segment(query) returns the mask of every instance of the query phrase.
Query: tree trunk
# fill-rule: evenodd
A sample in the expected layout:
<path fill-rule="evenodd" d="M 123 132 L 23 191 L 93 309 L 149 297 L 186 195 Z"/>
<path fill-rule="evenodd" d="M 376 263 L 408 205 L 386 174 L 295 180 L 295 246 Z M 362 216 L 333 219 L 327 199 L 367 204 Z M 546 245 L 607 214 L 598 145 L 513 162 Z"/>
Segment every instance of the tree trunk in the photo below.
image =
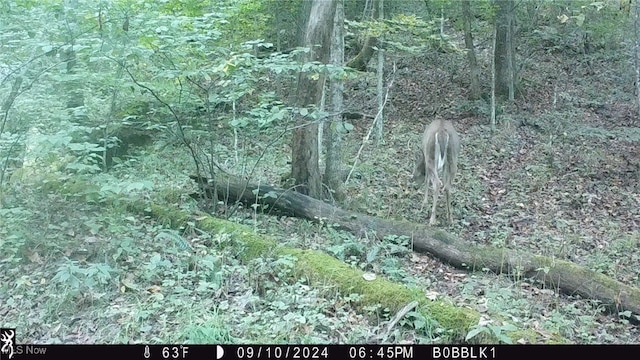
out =
<path fill-rule="evenodd" d="M 495 22 L 496 34 L 494 52 L 496 79 L 496 95 L 500 98 L 507 99 L 511 88 L 512 90 L 514 86 L 513 82 L 514 78 L 512 73 L 515 66 L 515 55 L 512 50 L 513 49 L 511 36 L 513 33 L 513 24 L 510 13 L 513 11 L 513 0 L 495 0 L 497 7 L 496 18 Z"/>
<path fill-rule="evenodd" d="M 291 176 L 294 180 L 295 190 L 315 198 L 321 198 L 322 194 L 321 179 L 318 161 L 319 155 L 317 150 L 318 138 L 318 125 L 314 123 L 294 130 L 293 134 L 292 153 L 292 169 Z"/>
<path fill-rule="evenodd" d="M 346 66 L 350 67 L 359 71 L 366 71 L 366 67 L 372 56 L 374 52 L 373 48 L 377 46 L 378 42 L 378 38 L 371 36 L 366 36 L 361 49 L 357 56 L 348 62 L 347 62 Z M 375 20 L 378 16 L 378 0 L 374 0 L 372 7 L 372 14 L 371 18 Z"/>
<path fill-rule="evenodd" d="M 318 145 L 318 124 L 301 115 L 296 122 L 301 126 L 294 130 L 292 144 L 292 170 L 291 175 L 296 185 L 296 190 L 316 198 L 322 198 L 322 186 L 318 160 L 319 160 Z M 303 42 L 305 47 L 309 47 L 310 51 L 305 60 L 309 62 L 316 61 L 327 63 L 330 46 L 330 38 L 332 31 L 336 0 L 315 0 L 312 2 Z M 300 73 L 298 77 L 298 84 L 296 105 L 301 108 L 313 105 L 319 105 L 321 98 L 324 81 L 324 76 L 313 76 L 307 73 Z"/>
<path fill-rule="evenodd" d="M 509 0 L 509 5 L 507 13 L 507 54 L 508 76 L 509 76 L 508 83 L 508 97 L 509 101 L 513 102 L 515 98 L 516 75 L 515 50 L 515 15 L 516 15 L 514 2 Z"/>
<path fill-rule="evenodd" d="M 17 74 L 11 85 L 11 89 L 0 108 L 0 118 L 2 119 L 0 122 L 0 136 L 5 135 L 5 130 L 8 130 L 9 116 L 9 112 L 20 93 L 22 83 L 24 79 L 22 75 Z M 17 157 L 19 139 L 18 137 L 4 153 L 0 159 L 0 187 L 4 185 L 5 174 L 8 172 L 12 157 Z M 0 207 L 2 204 L 2 198 L 0 195 Z M 3 80 L 8 80 L 8 76 Z"/>
<path fill-rule="evenodd" d="M 324 180 L 327 185 L 333 192 L 333 197 L 338 201 L 343 201 L 344 195 L 342 192 L 343 176 L 341 176 L 342 168 L 342 136 L 344 125 L 342 116 L 343 104 L 344 80 L 335 76 L 330 79 L 330 111 L 333 115 L 329 124 L 327 134 L 326 151 L 326 164 Z M 331 47 L 331 63 L 338 68 L 344 65 L 344 18 L 343 5 L 341 0 L 337 1 Z"/>
<path fill-rule="evenodd" d="M 491 58 L 491 102 L 490 106 L 491 108 L 490 123 L 491 131 L 495 133 L 496 127 L 496 95 L 497 97 L 496 90 L 496 62 L 495 51 L 493 56 Z M 497 30 L 494 29 L 493 43 L 493 47 L 495 50 L 496 46 Z"/>
<path fill-rule="evenodd" d="M 379 45 L 377 52 L 378 56 L 377 63 L 377 101 L 378 109 L 376 122 L 377 134 L 377 144 L 379 145 L 383 144 L 384 109 L 384 87 L 383 89 L 384 81 L 384 52 Z M 377 0 L 378 12 L 378 19 L 381 23 L 384 19 L 383 8 L 384 0 Z M 382 43 L 382 36 L 379 42 Z"/>
<path fill-rule="evenodd" d="M 377 38 L 371 36 L 367 36 L 365 40 L 362 48 L 358 55 L 348 62 L 346 66 L 350 67 L 359 71 L 366 71 L 366 66 L 372 56 L 374 52 L 373 48 L 377 45 Z"/>
<path fill-rule="evenodd" d="M 634 63 L 635 71 L 636 101 L 637 111 L 640 116 L 640 1 L 636 1 L 634 9 L 634 34 L 635 32 L 634 41 Z"/>
<path fill-rule="evenodd" d="M 415 251 L 428 253 L 457 268 L 471 271 L 487 269 L 499 274 L 516 275 L 520 278 L 529 278 L 570 295 L 598 300 L 610 311 L 616 313 L 627 309 L 636 315 L 640 314 L 640 289 L 626 285 L 608 277 L 567 261 L 534 255 L 529 253 L 486 246 L 472 246 L 449 235 L 444 231 L 424 225 L 378 218 L 344 210 L 301 194 L 269 186 L 249 184 L 242 180 L 229 177 L 218 177 L 214 183 L 209 183 L 204 179 L 191 176 L 193 180 L 200 181 L 200 188 L 210 194 L 216 190 L 220 200 L 226 201 L 230 203 L 238 201 L 247 206 L 256 203 L 263 207 L 266 211 L 303 218 L 319 223 L 328 224 L 350 232 L 357 236 L 374 235 L 381 240 L 388 236 L 405 236 L 411 239 Z M 192 197 L 199 198 L 201 194 L 191 194 Z"/>
<path fill-rule="evenodd" d="M 465 45 L 467 52 L 467 58 L 469 63 L 470 73 L 470 99 L 475 100 L 480 98 L 480 70 L 476 58 L 471 27 L 472 18 L 470 8 L 470 0 L 463 0 L 461 3 L 462 8 Z"/>
<path fill-rule="evenodd" d="M 65 80 L 65 85 L 67 96 L 67 108 L 73 109 L 84 105 L 84 93 L 81 88 L 81 83 L 77 80 L 70 80 Z M 63 61 L 66 62 L 66 74 L 71 78 L 75 75 L 77 62 L 76 57 L 76 53 L 72 45 L 68 49 L 62 52 Z"/>

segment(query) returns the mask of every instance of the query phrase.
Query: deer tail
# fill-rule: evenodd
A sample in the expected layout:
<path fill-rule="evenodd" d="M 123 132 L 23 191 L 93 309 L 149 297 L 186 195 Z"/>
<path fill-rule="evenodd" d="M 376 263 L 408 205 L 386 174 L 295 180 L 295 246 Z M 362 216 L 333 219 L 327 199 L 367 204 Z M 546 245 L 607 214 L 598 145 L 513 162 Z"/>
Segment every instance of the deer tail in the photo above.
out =
<path fill-rule="evenodd" d="M 441 134 L 436 134 L 435 139 L 434 164 L 437 170 L 442 170 L 447 161 L 447 155 L 449 144 L 449 134 L 445 132 L 444 142 L 440 144 L 440 138 Z"/>

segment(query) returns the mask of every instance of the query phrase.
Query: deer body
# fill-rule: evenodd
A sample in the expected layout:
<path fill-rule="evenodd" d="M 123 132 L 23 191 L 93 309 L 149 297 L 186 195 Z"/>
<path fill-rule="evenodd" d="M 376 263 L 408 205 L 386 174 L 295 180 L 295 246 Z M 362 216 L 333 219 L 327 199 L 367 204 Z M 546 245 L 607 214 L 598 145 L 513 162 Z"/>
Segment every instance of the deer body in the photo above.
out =
<path fill-rule="evenodd" d="M 451 224 L 453 221 L 450 198 L 450 194 L 451 184 L 457 172 L 457 162 L 460 149 L 460 140 L 458 135 L 451 122 L 446 120 L 436 119 L 425 130 L 422 140 L 422 146 L 413 175 L 414 180 L 420 184 L 426 180 L 426 187 L 425 194 L 421 209 L 422 210 L 428 201 L 429 186 L 433 187 L 433 202 L 429 224 L 434 225 L 436 221 L 436 209 L 438 197 L 441 189 L 443 188 L 445 192 L 446 204 L 448 218 Z"/>

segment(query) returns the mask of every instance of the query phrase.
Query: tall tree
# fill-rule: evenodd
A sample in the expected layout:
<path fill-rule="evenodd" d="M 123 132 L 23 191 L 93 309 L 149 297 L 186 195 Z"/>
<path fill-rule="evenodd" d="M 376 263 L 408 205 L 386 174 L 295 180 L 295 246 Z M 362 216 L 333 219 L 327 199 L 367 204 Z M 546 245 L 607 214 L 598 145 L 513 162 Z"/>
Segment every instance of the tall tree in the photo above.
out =
<path fill-rule="evenodd" d="M 75 11 L 79 8 L 77 1 L 73 0 L 64 2 L 63 10 L 65 19 L 67 32 L 65 35 L 68 41 L 68 46 L 61 53 L 61 58 L 66 64 L 66 73 L 68 76 L 66 80 L 67 104 L 67 108 L 72 109 L 84 106 L 84 92 L 82 89 L 82 83 L 81 79 L 77 78 L 76 74 L 78 62 L 75 46 L 75 39 L 77 35 L 74 33 L 78 26 L 75 22 L 76 16 Z"/>
<path fill-rule="evenodd" d="M 342 165 L 342 135 L 344 127 L 342 116 L 344 83 L 341 77 L 333 76 L 330 80 L 330 111 L 333 115 L 331 121 L 327 134 L 327 143 L 326 166 L 324 179 L 326 184 L 334 192 L 334 196 L 339 202 L 343 197 L 341 189 L 343 180 L 341 175 Z M 338 0 L 336 6 L 333 31 L 331 45 L 331 64 L 335 66 L 340 67 L 344 65 L 344 15 L 343 0 Z"/>
<path fill-rule="evenodd" d="M 480 69 L 477 63 L 471 29 L 471 24 L 472 18 L 470 8 L 470 0 L 463 0 L 461 3 L 463 19 L 463 24 L 465 44 L 470 71 L 470 78 L 471 82 L 470 87 L 470 98 L 474 100 L 480 98 Z"/>
<path fill-rule="evenodd" d="M 495 71 L 495 92 L 497 97 L 513 99 L 515 84 L 515 58 L 514 35 L 514 17 L 515 9 L 513 0 L 495 0 L 497 8 L 495 24 L 496 34 L 494 51 Z"/>
<path fill-rule="evenodd" d="M 374 52 L 374 49 L 377 45 L 378 41 L 377 37 L 367 35 L 364 41 L 361 49 L 357 56 L 350 60 L 347 64 L 347 66 L 356 69 L 360 71 L 365 71 L 367 64 L 371 58 Z M 374 19 L 378 18 L 379 0 L 373 0 L 371 12 L 371 18 Z"/>
<path fill-rule="evenodd" d="M 640 114 L 640 1 L 636 1 L 634 8 L 634 34 L 635 32 L 634 41 L 634 57 L 635 73 L 636 99 L 636 103 L 638 114 Z"/>
<path fill-rule="evenodd" d="M 292 145 L 292 170 L 291 174 L 297 186 L 296 190 L 318 199 L 322 198 L 322 184 L 319 167 L 318 138 L 318 123 L 310 120 L 304 116 L 299 116 L 298 121 L 298 127 L 294 130 Z M 312 0 L 302 44 L 310 49 L 306 56 L 306 61 L 316 61 L 327 64 L 329 60 L 330 46 L 330 40 L 333 29 L 334 14 L 337 0 Z M 301 108 L 320 104 L 325 79 L 323 75 L 317 76 L 302 71 L 298 77 L 296 105 Z"/>
<path fill-rule="evenodd" d="M 384 52 L 379 45 L 377 52 L 378 53 L 377 66 L 377 100 L 378 110 L 376 118 L 377 136 L 377 141 L 379 145 L 383 142 L 384 106 L 383 81 L 384 81 Z M 378 17 L 377 19 L 382 23 L 384 19 L 383 6 L 384 8 L 384 0 L 378 0 L 373 4 L 377 6 Z M 382 40 L 382 34 L 379 39 Z M 383 41 L 379 41 L 380 45 Z"/>

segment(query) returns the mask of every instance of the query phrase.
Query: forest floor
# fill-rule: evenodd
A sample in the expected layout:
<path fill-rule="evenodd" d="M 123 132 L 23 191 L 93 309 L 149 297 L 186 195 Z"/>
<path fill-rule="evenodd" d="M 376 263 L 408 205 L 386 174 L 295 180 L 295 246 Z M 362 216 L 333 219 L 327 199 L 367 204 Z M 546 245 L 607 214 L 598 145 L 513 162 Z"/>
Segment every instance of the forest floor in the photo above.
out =
<path fill-rule="evenodd" d="M 635 115 L 632 78 L 627 59 L 601 53 L 585 56 L 542 54 L 525 66 L 521 75 L 522 87 L 514 105 L 500 110 L 497 130 L 490 130 L 488 101 L 467 101 L 466 69 L 455 67 L 466 63 L 461 52 L 396 59 L 396 72 L 389 70 L 387 80 L 394 79 L 386 106 L 384 143 L 367 140 L 359 157 L 355 157 L 372 124 L 368 118 L 353 122 L 354 130 L 345 137 L 344 161 L 355 169 L 345 188 L 347 200 L 340 206 L 373 216 L 427 222 L 429 213 L 419 209 L 424 190 L 411 183 L 414 158 L 424 128 L 435 116 L 453 121 L 462 141 L 459 170 L 453 186 L 453 225 L 438 224 L 452 234 L 472 244 L 518 249 L 574 262 L 633 286 L 640 287 L 640 176 L 639 121 Z M 183 195 L 166 205 L 195 211 L 196 204 L 186 195 L 195 187 L 188 177 L 193 171 L 188 153 L 182 146 L 142 149 L 108 173 L 92 176 L 96 189 L 81 188 L 79 196 L 94 199 L 86 203 L 52 190 L 47 183 L 17 183 L 4 199 L 15 206 L 3 208 L 0 220 L 4 259 L 0 271 L 0 316 L 19 329 L 21 342 L 46 343 L 378 343 L 388 317 L 379 317 L 386 309 L 356 309 L 357 294 L 338 294 L 330 287 L 312 287 L 303 282 L 289 283 L 291 259 L 258 259 L 247 265 L 236 259 L 243 249 L 223 235 L 205 234 L 194 228 L 175 230 L 162 221 L 129 214 L 121 205 L 101 201 L 115 194 L 141 193 L 145 199 L 177 191 Z M 524 279 L 484 272 L 470 273 L 455 269 L 425 254 L 412 253 L 407 246 L 390 248 L 388 239 L 347 234 L 303 220 L 257 213 L 253 208 L 236 211 L 221 206 L 219 216 L 251 226 L 256 233 L 272 236 L 291 246 L 324 251 L 349 264 L 403 284 L 423 288 L 427 296 L 479 311 L 487 321 L 499 317 L 519 327 L 532 329 L 551 341 L 557 334 L 573 343 L 640 343 L 640 329 L 623 317 L 605 313 L 601 303 L 563 294 Z M 236 148 L 230 130 L 215 154 L 231 172 L 238 174 L 254 165 L 235 151 L 244 152 L 257 163 L 251 182 L 279 184 L 280 176 L 289 170 L 290 139 L 284 137 L 273 143 L 273 131 L 243 134 L 245 146 Z M 375 115 L 375 78 L 370 72 L 347 84 L 347 110 Z M 446 343 L 446 334 L 435 335 L 411 330 L 417 322 L 397 326 L 388 343 Z"/>
<path fill-rule="evenodd" d="M 372 215 L 389 216 L 420 222 L 427 222 L 428 211 L 420 212 L 421 189 L 415 191 L 409 180 L 413 164 L 407 160 L 417 148 L 423 128 L 436 116 L 453 121 L 462 138 L 462 151 L 458 175 L 454 187 L 454 224 L 448 230 L 470 243 L 512 248 L 572 261 L 631 285 L 639 286 L 640 276 L 637 265 L 640 261 L 640 153 L 637 127 L 640 121 L 634 114 L 631 83 L 615 71 L 614 61 L 594 55 L 588 61 L 560 63 L 563 57 L 557 55 L 536 60 L 536 66 L 521 74 L 527 84 L 512 108 L 503 110 L 495 133 L 489 129 L 488 107 L 480 111 L 466 100 L 465 76 L 450 73 L 467 74 L 447 67 L 447 63 L 465 63 L 448 59 L 446 55 L 397 65 L 398 70 L 386 114 L 386 144 L 382 146 L 367 145 L 360 161 L 375 166 L 376 170 L 361 175 L 369 194 L 359 194 L 362 184 L 348 188 L 353 199 L 367 197 L 365 210 Z M 423 255 L 415 255 L 408 268 L 417 275 L 431 278 L 432 290 L 450 296 L 455 302 L 484 311 L 488 309 L 510 316 L 543 333 L 550 329 L 546 325 L 574 320 L 574 332 L 564 324 L 554 324 L 573 342 L 640 343 L 640 329 L 616 317 L 602 314 L 600 305 L 592 301 L 559 294 L 522 279 L 515 281 L 491 275 L 466 274 Z M 360 124 L 357 138 L 362 137 L 370 124 Z M 563 320 L 558 319 L 558 313 L 563 313 Z"/>
<path fill-rule="evenodd" d="M 450 64 L 465 64 L 460 54 L 437 54 L 427 58 L 396 60 L 397 72 L 387 74 L 395 80 L 385 110 L 384 144 L 376 144 L 373 135 L 366 141 L 350 182 L 346 186 L 348 208 L 371 215 L 427 223 L 429 210 L 419 211 L 424 189 L 411 184 L 414 154 L 418 149 L 422 130 L 435 116 L 453 121 L 461 136 L 462 148 L 458 175 L 453 186 L 454 224 L 445 229 L 470 243 L 517 249 L 574 262 L 633 286 L 640 285 L 640 180 L 639 119 L 634 115 L 632 83 L 616 72 L 626 61 L 596 54 L 580 61 L 565 59 L 561 54 L 545 55 L 521 75 L 526 84 L 513 105 L 499 113 L 497 131 L 490 131 L 487 101 L 467 101 L 466 69 L 453 69 Z M 640 343 L 640 329 L 621 317 L 605 314 L 601 305 L 591 300 L 565 295 L 529 282 L 490 274 L 469 274 L 446 265 L 427 255 L 414 254 L 406 259 L 405 269 L 417 278 L 425 278 L 429 293 L 445 295 L 458 305 L 472 307 L 483 313 L 498 313 L 541 333 L 559 333 L 575 343 Z M 375 78 L 371 75 L 348 86 L 348 110 L 375 115 L 375 95 L 362 89 L 375 89 Z M 354 120 L 354 132 L 348 135 L 346 161 L 352 166 L 358 149 L 372 126 L 371 119 Z M 263 173 L 277 183 L 278 174 L 265 168 Z"/>

